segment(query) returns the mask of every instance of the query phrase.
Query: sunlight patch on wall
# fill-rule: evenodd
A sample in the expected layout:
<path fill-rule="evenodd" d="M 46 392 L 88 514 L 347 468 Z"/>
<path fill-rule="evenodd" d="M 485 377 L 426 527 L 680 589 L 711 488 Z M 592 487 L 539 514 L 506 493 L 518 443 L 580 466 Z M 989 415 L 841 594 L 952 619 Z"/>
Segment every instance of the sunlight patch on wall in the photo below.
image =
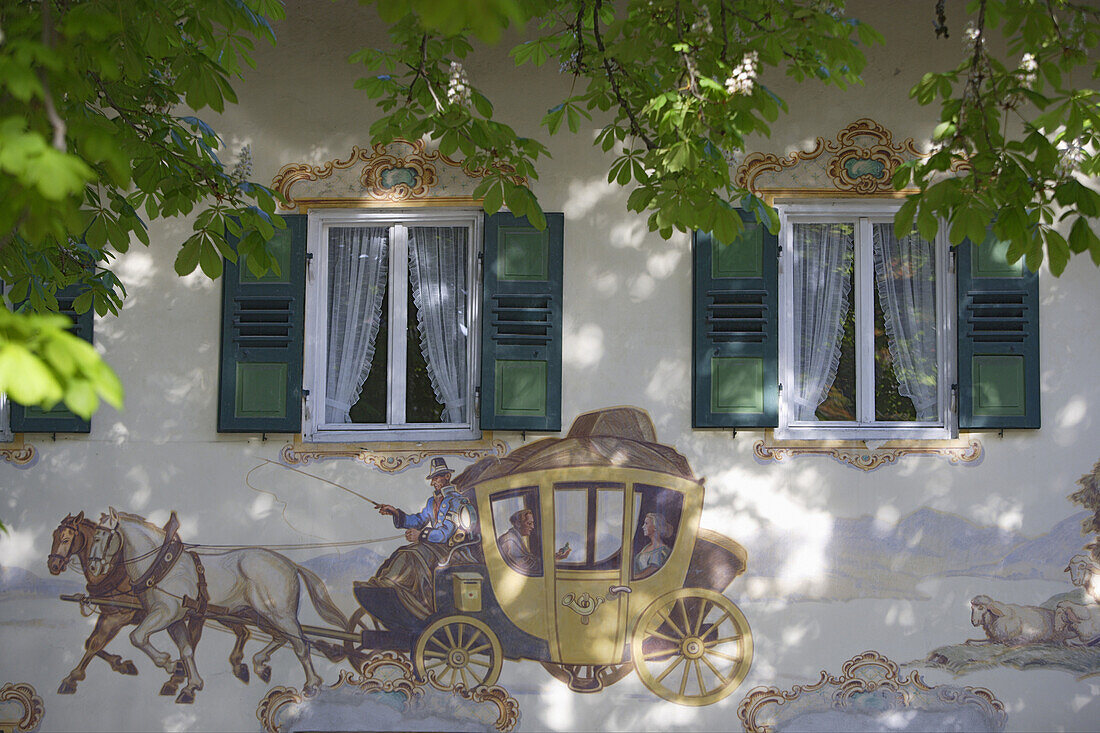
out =
<path fill-rule="evenodd" d="M 608 232 L 608 241 L 614 247 L 621 249 L 640 249 L 647 235 L 647 228 L 640 219 L 622 222 L 611 227 Z"/>
<path fill-rule="evenodd" d="M 1015 500 L 1011 500 L 996 496 L 988 496 L 983 504 L 972 505 L 971 513 L 979 523 L 998 526 L 1003 531 L 1017 531 L 1021 529 L 1024 515 L 1022 502 Z"/>
<path fill-rule="evenodd" d="M 157 269 L 154 263 L 154 258 L 150 252 L 141 250 L 132 250 L 120 258 L 113 269 L 119 278 L 128 289 L 138 289 L 146 287 L 157 273 Z"/>
<path fill-rule="evenodd" d="M 884 621 L 887 626 L 894 626 L 913 627 L 916 623 L 916 617 L 911 603 L 907 602 L 898 602 L 891 605 L 885 616 Z"/>
<path fill-rule="evenodd" d="M 267 517 L 274 507 L 274 500 L 269 494 L 259 494 L 252 502 L 249 508 L 249 515 L 254 520 L 259 520 Z"/>
<path fill-rule="evenodd" d="M 563 208 L 567 219 L 579 219 L 583 218 L 593 211 L 603 200 L 618 189 L 608 183 L 603 176 L 586 181 L 572 181 L 569 185 L 567 198 Z"/>
<path fill-rule="evenodd" d="M 1057 424 L 1062 428 L 1066 429 L 1078 427 L 1083 422 L 1087 415 L 1088 409 L 1086 401 L 1078 396 L 1070 400 L 1057 414 L 1055 418 Z"/>
<path fill-rule="evenodd" d="M 645 389 L 645 394 L 649 403 L 679 405 L 690 388 L 689 377 L 689 362 L 685 359 L 661 358 L 653 369 L 653 375 Z"/>
<path fill-rule="evenodd" d="M 652 254 L 647 258 L 646 262 L 647 270 L 654 278 L 663 279 L 667 278 L 675 272 L 683 255 L 683 252 L 671 248 L 673 243 L 669 242 L 670 249 L 666 251 Z"/>
<path fill-rule="evenodd" d="M 192 730 L 195 726 L 197 719 L 197 715 L 193 713 L 179 711 L 169 715 L 163 719 L 163 730 L 169 733 L 176 733 L 182 731 Z"/>
<path fill-rule="evenodd" d="M 574 331 L 568 323 L 565 327 L 563 353 L 562 357 L 565 365 L 578 369 L 588 369 L 598 364 L 604 356 L 604 337 L 603 330 L 596 324 L 583 324 Z"/>
<path fill-rule="evenodd" d="M 7 566 L 17 566 L 25 568 L 35 566 L 35 557 L 46 554 L 35 551 L 35 542 L 41 530 L 27 529 L 17 529 L 9 526 L 7 532 L 0 535 L 0 565 Z"/>
<path fill-rule="evenodd" d="M 574 724 L 573 695 L 566 686 L 554 680 L 542 686 L 540 698 L 541 718 L 544 724 L 549 728 L 555 730 L 570 730 Z"/>
<path fill-rule="evenodd" d="M 656 282 L 649 274 L 643 274 L 633 279 L 629 287 L 629 293 L 632 300 L 636 302 L 640 302 L 649 299 L 653 295 L 656 290 Z"/>

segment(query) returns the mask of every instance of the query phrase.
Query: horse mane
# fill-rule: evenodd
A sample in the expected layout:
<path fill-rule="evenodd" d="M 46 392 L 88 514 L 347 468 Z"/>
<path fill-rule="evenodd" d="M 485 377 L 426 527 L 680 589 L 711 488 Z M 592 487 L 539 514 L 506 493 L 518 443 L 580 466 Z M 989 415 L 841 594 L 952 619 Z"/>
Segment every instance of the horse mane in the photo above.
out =
<path fill-rule="evenodd" d="M 163 536 L 164 532 L 163 528 L 157 526 L 142 516 L 126 512 L 116 510 L 115 513 L 119 520 L 124 520 L 141 525 L 148 529 L 156 532 Z"/>

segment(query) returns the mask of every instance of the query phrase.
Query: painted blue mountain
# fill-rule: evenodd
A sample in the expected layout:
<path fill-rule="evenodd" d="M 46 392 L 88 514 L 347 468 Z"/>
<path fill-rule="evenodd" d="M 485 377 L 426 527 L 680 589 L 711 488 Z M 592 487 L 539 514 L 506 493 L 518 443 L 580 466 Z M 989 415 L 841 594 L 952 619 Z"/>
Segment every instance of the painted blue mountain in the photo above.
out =
<path fill-rule="evenodd" d="M 1058 523 L 1051 531 L 1036 538 L 994 526 L 978 525 L 959 516 L 924 507 L 890 525 L 868 516 L 834 519 L 821 552 L 820 571 L 799 588 L 783 587 L 780 594 L 793 601 L 820 598 L 843 600 L 860 597 L 917 598 L 920 594 L 914 589 L 922 579 L 939 576 L 966 576 L 1067 581 L 1064 569 L 1069 558 L 1080 551 L 1087 540 L 1080 533 L 1080 525 L 1087 512 L 1080 512 Z M 780 536 L 764 534 L 749 545 L 749 575 L 764 578 L 781 578 L 792 575 L 789 562 L 806 562 L 807 539 L 799 534 Z"/>
<path fill-rule="evenodd" d="M 1083 552 L 1083 546 L 1091 539 L 1081 535 L 1081 521 L 1092 513 L 1082 511 L 1060 522 L 1047 534 L 1021 543 L 998 560 L 966 569 L 952 574 L 965 575 L 984 575 L 1012 579 L 1044 579 L 1064 582 L 1068 577 L 1065 570 L 1068 561 L 1073 555 Z"/>
<path fill-rule="evenodd" d="M 13 566 L 0 566 L 0 598 L 6 598 L 16 596 L 28 596 L 55 597 L 64 593 L 78 593 L 84 591 L 84 586 L 81 582 L 64 578 L 41 577 L 25 569 Z"/>

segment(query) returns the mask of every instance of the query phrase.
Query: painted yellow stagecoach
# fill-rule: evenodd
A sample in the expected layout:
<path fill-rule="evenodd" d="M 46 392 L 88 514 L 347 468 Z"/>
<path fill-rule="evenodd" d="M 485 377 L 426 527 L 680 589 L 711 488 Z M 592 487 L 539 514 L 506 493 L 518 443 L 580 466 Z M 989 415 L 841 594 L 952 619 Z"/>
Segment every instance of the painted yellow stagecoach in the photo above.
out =
<path fill-rule="evenodd" d="M 687 705 L 708 705 L 730 694 L 747 676 L 753 653 L 752 635 L 742 611 L 722 593 L 745 568 L 744 548 L 718 533 L 698 528 L 705 488 L 681 454 L 659 442 L 647 414 L 634 408 L 617 408 L 580 415 L 565 438 L 549 438 L 523 446 L 504 458 L 482 459 L 455 478 L 455 485 L 476 509 L 477 518 L 466 553 L 457 552 L 431 570 L 435 610 L 423 620 L 408 612 L 388 589 L 357 582 L 354 591 L 362 607 L 353 618 L 352 629 L 362 636 L 355 648 L 410 650 L 417 673 L 440 686 L 493 684 L 505 659 L 534 659 L 577 692 L 595 692 L 636 670 L 645 686 L 663 699 Z"/>

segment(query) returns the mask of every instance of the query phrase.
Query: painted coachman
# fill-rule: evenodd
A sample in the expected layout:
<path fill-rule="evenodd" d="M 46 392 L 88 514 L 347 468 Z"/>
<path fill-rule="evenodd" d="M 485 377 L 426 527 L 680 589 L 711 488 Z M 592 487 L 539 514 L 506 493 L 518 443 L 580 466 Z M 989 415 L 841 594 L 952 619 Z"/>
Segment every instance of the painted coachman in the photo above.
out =
<path fill-rule="evenodd" d="M 475 507 L 450 483 L 453 472 L 442 457 L 432 458 L 427 478 L 433 488 L 433 493 L 420 513 L 410 514 L 390 505 L 383 504 L 378 506 L 379 513 L 392 518 L 395 527 L 405 530 L 405 538 L 410 544 L 395 551 L 368 582 L 367 586 L 392 588 L 405 608 L 420 618 L 425 618 L 435 611 L 432 569 L 451 561 L 476 562 L 467 543 L 476 531 L 477 523 Z"/>

